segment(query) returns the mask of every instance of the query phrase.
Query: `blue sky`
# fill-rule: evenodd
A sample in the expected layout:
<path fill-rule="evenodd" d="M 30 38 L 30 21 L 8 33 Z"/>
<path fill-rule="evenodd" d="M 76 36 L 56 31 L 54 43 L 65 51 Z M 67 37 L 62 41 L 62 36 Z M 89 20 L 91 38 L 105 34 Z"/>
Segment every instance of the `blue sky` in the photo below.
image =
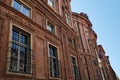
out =
<path fill-rule="evenodd" d="M 71 8 L 73 12 L 77 12 L 78 13 L 83 12 L 88 14 L 89 18 L 93 25 L 93 28 L 97 34 L 98 38 L 97 42 L 99 43 L 97 44 L 102 44 L 104 49 L 106 53 L 109 57 L 109 58 L 111 65 L 118 76 L 120 77 L 120 46 L 119 48 L 120 42 L 120 0 L 71 0 Z"/>

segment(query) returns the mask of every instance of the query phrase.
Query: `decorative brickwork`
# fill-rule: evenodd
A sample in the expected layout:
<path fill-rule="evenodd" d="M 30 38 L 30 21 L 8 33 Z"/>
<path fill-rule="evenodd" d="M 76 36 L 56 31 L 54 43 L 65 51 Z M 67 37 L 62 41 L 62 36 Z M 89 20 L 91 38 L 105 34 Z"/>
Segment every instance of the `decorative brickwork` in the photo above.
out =
<path fill-rule="evenodd" d="M 89 19 L 87 15 L 88 14 L 80 13 L 80 14 L 72 12 L 70 8 L 70 1 L 72 0 L 49 0 L 50 2 L 47 0 L 0 0 L 0 80 L 110 80 L 114 79 L 115 80 L 115 74 L 113 70 L 109 65 L 110 65 L 108 58 L 105 56 L 101 58 L 105 58 L 100 60 L 99 55 L 100 50 L 101 48 L 103 52 L 103 48 L 99 47 L 96 42 L 97 38 L 96 34 L 92 28 L 92 24 Z M 18 30 L 19 34 L 13 34 L 14 27 L 12 26 L 15 26 L 17 32 Z M 14 49 L 11 48 L 13 43 L 17 44 Z M 17 35 L 17 40 L 13 40 L 13 36 L 15 39 Z M 103 68 L 101 68 L 99 64 L 101 64 Z M 48 28 L 48 22 L 50 23 Z M 98 61 L 101 60 L 101 63 Z M 12 59 L 14 56 L 14 60 Z M 22 9 L 20 10 L 17 9 Z M 28 35 L 25 34 L 30 34 Z"/>

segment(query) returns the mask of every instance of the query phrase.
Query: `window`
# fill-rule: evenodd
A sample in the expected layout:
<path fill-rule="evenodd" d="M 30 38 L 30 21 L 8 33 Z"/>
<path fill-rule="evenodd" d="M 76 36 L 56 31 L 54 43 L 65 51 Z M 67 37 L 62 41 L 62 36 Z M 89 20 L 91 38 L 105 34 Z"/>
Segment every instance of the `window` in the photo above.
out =
<path fill-rule="evenodd" d="M 29 8 L 17 0 L 14 0 L 13 5 L 14 8 L 22 13 L 27 16 L 30 17 L 30 8 Z"/>
<path fill-rule="evenodd" d="M 74 41 L 72 39 L 68 38 L 68 44 L 73 47 L 74 47 Z"/>
<path fill-rule="evenodd" d="M 55 33 L 55 29 L 54 25 L 49 22 L 47 22 L 47 28 L 50 32 Z"/>
<path fill-rule="evenodd" d="M 19 29 L 14 26 L 13 25 L 12 36 L 11 49 L 10 58 L 10 62 L 9 71 L 12 72 L 21 73 L 30 74 L 31 72 L 31 56 L 30 41 L 30 34 L 27 33 Z"/>
<path fill-rule="evenodd" d="M 70 17 L 68 13 L 65 14 L 67 24 L 69 24 L 70 26 L 71 22 Z"/>
<path fill-rule="evenodd" d="M 73 71 L 74 76 L 74 80 L 79 80 L 79 73 L 76 61 L 76 58 L 75 57 L 71 57 L 72 61 Z"/>
<path fill-rule="evenodd" d="M 50 59 L 49 57 L 50 61 L 50 77 L 56 77 L 56 78 L 60 77 L 59 64 L 57 50 L 57 48 L 51 45 L 49 45 L 49 51 Z"/>
<path fill-rule="evenodd" d="M 53 9 L 54 7 L 55 3 L 54 5 L 54 0 L 48 0 L 48 3 Z"/>

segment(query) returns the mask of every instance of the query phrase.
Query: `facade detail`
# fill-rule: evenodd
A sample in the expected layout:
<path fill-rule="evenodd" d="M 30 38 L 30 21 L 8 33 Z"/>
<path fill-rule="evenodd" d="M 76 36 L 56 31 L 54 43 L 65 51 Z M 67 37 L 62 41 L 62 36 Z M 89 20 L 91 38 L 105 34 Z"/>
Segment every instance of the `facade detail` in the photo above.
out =
<path fill-rule="evenodd" d="M 10 60 L 9 65 L 9 70 L 7 70 L 11 72 L 22 73 L 27 73 L 25 74 L 30 73 L 31 73 L 31 54 L 30 43 L 31 45 L 30 40 L 30 35 L 27 33 L 13 26 L 12 33 L 12 39 L 10 43 L 10 47 L 11 45 L 10 50 L 10 58 L 9 62 Z"/>
<path fill-rule="evenodd" d="M 111 66 L 110 67 L 109 57 L 105 55 L 105 52 L 102 46 L 97 44 L 97 35 L 92 28 L 92 24 L 89 19 L 87 15 L 83 12 L 79 14 L 71 11 L 71 7 L 70 4 L 71 0 L 0 0 L 0 64 L 0 80 L 117 80 L 116 74 L 115 73 Z"/>

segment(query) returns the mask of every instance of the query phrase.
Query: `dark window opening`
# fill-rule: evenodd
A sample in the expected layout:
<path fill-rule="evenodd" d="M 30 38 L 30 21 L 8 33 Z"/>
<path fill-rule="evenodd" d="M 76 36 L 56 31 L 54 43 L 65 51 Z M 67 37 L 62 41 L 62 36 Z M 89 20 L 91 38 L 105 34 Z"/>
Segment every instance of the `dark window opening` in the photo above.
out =
<path fill-rule="evenodd" d="M 9 71 L 12 72 L 21 73 L 30 74 L 31 72 L 31 56 L 30 41 L 30 34 L 27 33 L 19 29 L 14 26 L 13 25 L 12 35 L 11 50 L 10 58 L 10 62 Z"/>
<path fill-rule="evenodd" d="M 49 49 L 50 61 L 50 77 L 55 77 L 59 78 L 60 77 L 60 73 L 59 66 L 60 68 L 60 63 L 58 59 L 58 57 L 57 48 L 51 45 L 49 45 Z"/>

